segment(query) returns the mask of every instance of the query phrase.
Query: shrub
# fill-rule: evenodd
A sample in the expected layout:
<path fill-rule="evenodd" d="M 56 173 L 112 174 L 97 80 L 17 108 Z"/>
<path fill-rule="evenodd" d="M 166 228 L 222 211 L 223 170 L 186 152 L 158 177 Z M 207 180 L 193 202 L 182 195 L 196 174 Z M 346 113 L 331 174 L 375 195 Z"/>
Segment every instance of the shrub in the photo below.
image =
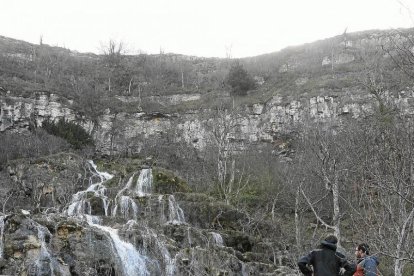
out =
<path fill-rule="evenodd" d="M 92 145 L 93 143 L 92 137 L 79 125 L 73 122 L 69 122 L 63 119 L 61 119 L 56 123 L 49 120 L 45 120 L 42 124 L 42 128 L 51 134 L 60 137 L 64 139 L 69 143 L 76 149 L 80 149 L 87 145 Z"/>
<path fill-rule="evenodd" d="M 226 79 L 226 83 L 231 87 L 231 93 L 235 95 L 243 96 L 247 95 L 247 91 L 248 91 L 255 88 L 255 82 L 254 80 L 248 73 L 241 64 L 237 63 L 236 63 L 231 67 Z"/>

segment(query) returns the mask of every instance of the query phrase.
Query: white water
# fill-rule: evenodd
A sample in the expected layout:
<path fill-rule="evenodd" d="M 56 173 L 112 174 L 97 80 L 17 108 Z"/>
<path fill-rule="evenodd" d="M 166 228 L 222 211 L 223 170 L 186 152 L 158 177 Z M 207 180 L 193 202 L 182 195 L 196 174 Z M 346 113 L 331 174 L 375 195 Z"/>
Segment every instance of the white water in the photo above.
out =
<path fill-rule="evenodd" d="M 218 233 L 214 232 L 210 232 L 210 234 L 211 234 L 215 245 L 220 246 L 218 247 L 223 247 L 224 245 L 222 236 Z"/>
<path fill-rule="evenodd" d="M 86 214 L 91 215 L 92 210 L 88 199 L 91 198 L 91 194 L 96 197 L 100 198 L 103 202 L 104 210 L 106 217 L 108 214 L 108 210 L 109 202 L 107 196 L 105 195 L 106 191 L 106 187 L 102 183 L 112 178 L 114 176 L 108 173 L 98 171 L 96 166 L 92 160 L 88 161 L 89 166 L 89 170 L 92 174 L 89 180 L 90 186 L 85 191 L 80 191 L 72 196 L 72 200 L 67 210 L 67 214 L 70 216 L 78 216 Z M 93 183 L 93 179 L 97 177 L 101 180 L 97 183 Z"/>
<path fill-rule="evenodd" d="M 41 225 L 36 222 L 34 222 L 36 228 L 38 233 L 37 235 L 41 246 L 39 256 L 35 262 L 36 270 L 36 275 L 43 275 L 46 271 L 44 270 L 45 266 L 49 268 L 48 269 L 49 275 L 54 276 L 56 267 L 59 270 L 57 275 L 65 275 L 56 259 L 52 257 L 47 246 L 45 238 L 47 236 L 52 237 L 52 236 L 48 229 Z"/>
<path fill-rule="evenodd" d="M 113 211 L 113 216 L 116 216 L 118 211 L 118 207 L 120 210 L 121 216 L 126 219 L 130 218 L 131 217 L 135 220 L 137 220 L 138 213 L 139 209 L 137 204 L 128 196 L 119 196 L 121 197 L 115 199 L 117 203 L 116 204 Z"/>
<path fill-rule="evenodd" d="M 4 248 L 3 241 L 4 231 L 5 223 L 4 222 L 5 216 L 0 216 L 0 258 L 4 257 L 3 256 L 3 252 Z"/>
<path fill-rule="evenodd" d="M 140 196 L 144 196 L 152 193 L 152 183 L 153 179 L 152 174 L 152 170 L 150 169 L 142 169 L 137 181 L 136 187 L 136 191 L 139 197 Z"/>
<path fill-rule="evenodd" d="M 159 207 L 160 211 L 160 223 L 162 224 L 168 221 L 167 220 L 167 219 L 165 215 L 165 211 L 163 210 L 165 210 L 164 197 L 163 195 L 159 195 L 158 198 Z"/>
<path fill-rule="evenodd" d="M 185 222 L 184 212 L 183 211 L 175 200 L 175 199 L 174 195 L 169 195 L 168 199 L 169 205 L 169 223 L 176 224 L 184 224 Z"/>
<path fill-rule="evenodd" d="M 112 212 L 113 217 L 117 215 L 118 211 L 120 211 L 122 217 L 127 218 L 125 219 L 132 218 L 137 220 L 138 212 L 138 206 L 130 196 L 124 194 L 136 193 L 140 197 L 146 196 L 151 194 L 152 188 L 152 169 L 142 169 L 140 174 L 136 182 L 135 188 L 133 191 L 133 179 L 135 174 L 130 177 L 127 183 L 124 188 L 120 190 L 115 198 L 115 206 Z"/>
<path fill-rule="evenodd" d="M 101 183 L 105 181 L 113 178 L 113 175 L 110 174 L 106 172 L 102 172 L 98 171 L 97 166 L 92 160 L 89 160 L 88 162 L 93 169 L 95 173 L 95 175 L 99 176 L 101 181 L 100 181 Z"/>
<path fill-rule="evenodd" d="M 101 230 L 106 233 L 107 233 L 107 237 L 111 240 L 111 245 L 115 250 L 118 256 L 118 260 L 123 271 L 124 276 L 145 276 L 150 275 L 146 267 L 146 257 L 141 255 L 135 248 L 132 244 L 124 241 L 120 238 L 118 234 L 118 230 L 114 229 L 110 227 L 100 225 L 96 219 L 90 216 L 87 216 L 88 223 L 92 226 Z"/>
<path fill-rule="evenodd" d="M 116 255 L 124 276 L 145 276 L 150 275 L 146 267 L 146 257 L 141 255 L 132 244 L 124 241 L 119 236 L 117 230 L 107 226 L 100 225 L 101 221 L 99 217 L 91 215 L 91 207 L 88 201 L 91 192 L 95 196 L 101 198 L 103 201 L 106 217 L 108 214 L 108 199 L 105 194 L 106 192 L 106 187 L 102 184 L 106 181 L 112 178 L 113 176 L 105 172 L 98 171 L 95 164 L 91 161 L 89 161 L 90 169 L 92 176 L 90 179 L 90 185 L 85 191 L 81 191 L 73 195 L 71 203 L 68 208 L 67 213 L 70 216 L 86 217 L 87 222 L 90 226 L 98 229 L 104 232 L 110 242 L 114 252 Z M 127 196 L 121 196 L 124 189 L 129 189 L 132 183 L 132 176 L 125 188 L 118 193 L 117 198 L 119 199 L 121 212 L 126 217 L 130 212 L 130 205 L 133 215 L 135 218 L 139 209 L 132 199 Z M 93 183 L 94 178 L 98 177 L 99 181 L 98 183 Z M 113 213 L 116 213 L 117 204 Z"/>
<path fill-rule="evenodd" d="M 249 276 L 249 272 L 247 270 L 246 266 L 244 262 L 241 262 L 242 266 L 242 276 Z"/>
<path fill-rule="evenodd" d="M 170 253 L 166 247 L 165 242 L 162 241 L 154 231 L 148 228 L 146 230 L 147 234 L 144 237 L 144 248 L 148 249 L 154 252 L 156 252 L 157 251 L 160 256 L 163 260 L 165 265 L 165 275 L 170 276 L 171 276 L 175 275 L 176 271 L 176 259 L 171 257 Z"/>
<path fill-rule="evenodd" d="M 134 173 L 129 179 L 127 183 L 124 188 L 119 191 L 115 198 L 115 206 L 112 211 L 112 216 L 117 216 L 118 210 L 120 209 L 121 216 L 126 219 L 131 218 L 131 217 L 136 220 L 137 220 L 138 210 L 138 206 L 134 201 L 134 200 L 127 195 L 123 194 L 131 191 L 132 187 L 133 179 L 135 175 Z"/>
<path fill-rule="evenodd" d="M 37 274 L 40 274 L 42 269 L 42 263 L 44 262 L 48 262 L 51 274 L 51 275 L 55 275 L 53 267 L 51 261 L 51 256 L 49 252 L 48 251 L 45 240 L 45 231 L 42 227 L 38 226 L 37 228 L 38 232 L 38 238 L 41 244 L 41 249 L 39 257 L 36 261 Z"/>

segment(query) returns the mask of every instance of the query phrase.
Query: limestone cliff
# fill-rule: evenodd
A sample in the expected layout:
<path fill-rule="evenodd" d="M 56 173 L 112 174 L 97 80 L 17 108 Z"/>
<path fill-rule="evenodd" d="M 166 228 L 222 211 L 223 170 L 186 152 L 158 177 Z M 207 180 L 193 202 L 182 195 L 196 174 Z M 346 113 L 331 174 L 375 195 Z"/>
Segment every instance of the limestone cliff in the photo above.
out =
<path fill-rule="evenodd" d="M 7 131 L 18 132 L 25 131 L 31 123 L 41 126 L 41 122 L 46 119 L 56 121 L 62 118 L 71 121 L 78 121 L 95 138 L 98 151 L 107 155 L 112 150 L 120 152 L 128 151 L 135 153 L 140 152 L 144 141 L 150 137 L 156 137 L 165 134 L 173 136 L 172 139 L 185 142 L 199 150 L 203 150 L 211 135 L 207 125 L 215 116 L 213 110 L 198 110 L 193 112 L 168 114 L 157 113 L 147 114 L 142 112 L 138 113 L 124 113 L 112 114 L 109 110 L 103 115 L 99 117 L 98 126 L 94 128 L 92 122 L 85 120 L 79 120 L 80 117 L 73 108 L 71 102 L 56 95 L 44 92 L 37 92 L 33 98 L 11 97 L 9 92 L 0 94 L 0 128 L 3 132 Z M 242 141 L 246 143 L 273 142 L 278 136 L 290 133 L 296 124 L 309 122 L 328 122 L 339 125 L 344 118 L 358 118 L 371 113 L 375 102 L 372 96 L 363 91 L 354 91 L 344 90 L 343 95 L 306 97 L 291 101 L 288 97 L 274 96 L 267 102 L 243 106 L 228 116 L 234 118 L 236 127 L 232 136 L 235 141 Z M 412 103 L 414 96 L 413 90 L 400 91 L 396 96 L 387 95 L 405 114 L 414 114 L 414 109 Z M 116 127 L 116 138 L 112 135 Z"/>

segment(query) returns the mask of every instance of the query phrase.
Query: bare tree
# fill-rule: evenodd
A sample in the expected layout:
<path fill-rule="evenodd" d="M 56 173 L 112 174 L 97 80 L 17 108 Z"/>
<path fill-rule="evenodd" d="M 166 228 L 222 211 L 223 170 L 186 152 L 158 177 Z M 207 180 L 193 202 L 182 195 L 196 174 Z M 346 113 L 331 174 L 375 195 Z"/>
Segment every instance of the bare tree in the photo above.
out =
<path fill-rule="evenodd" d="M 125 54 L 125 46 L 123 42 L 116 42 L 115 40 L 111 39 L 110 39 L 107 45 L 101 47 L 102 49 L 103 58 L 105 66 L 107 67 L 109 71 L 108 80 L 108 91 L 111 92 L 112 88 L 111 80 L 113 77 L 115 70 L 121 65 L 122 57 L 123 59 L 123 54 Z"/>
<path fill-rule="evenodd" d="M 248 184 L 251 176 L 246 175 L 246 164 L 243 162 L 237 163 L 237 157 L 243 149 L 243 144 L 239 149 L 235 139 L 234 135 L 240 119 L 236 113 L 223 108 L 218 108 L 214 117 L 215 118 L 208 121 L 208 128 L 210 129 L 213 140 L 213 145 L 211 145 L 215 151 L 216 177 L 217 186 L 220 197 L 224 199 L 226 203 L 230 204 Z"/>
<path fill-rule="evenodd" d="M 372 121 L 363 128 L 356 137 L 360 138 L 355 140 L 360 155 L 354 161 L 359 164 L 360 169 L 355 175 L 357 183 L 353 206 L 352 217 L 354 224 L 362 238 L 370 242 L 375 251 L 394 261 L 393 275 L 403 275 L 405 264 L 414 262 L 414 239 L 413 235 L 414 223 L 414 142 L 413 138 L 414 132 L 413 122 L 402 118 L 391 123 L 378 122 Z"/>
<path fill-rule="evenodd" d="M 338 238 L 338 245 L 342 239 L 341 222 L 344 212 L 341 207 L 342 190 L 347 186 L 347 179 L 350 164 L 347 153 L 348 145 L 343 133 L 332 128 L 327 128 L 323 129 L 322 126 L 314 126 L 305 131 L 301 138 L 301 144 L 299 150 L 299 155 L 296 169 L 302 171 L 303 176 L 300 180 L 298 177 L 298 191 L 303 197 L 318 222 L 327 229 L 331 230 Z"/>

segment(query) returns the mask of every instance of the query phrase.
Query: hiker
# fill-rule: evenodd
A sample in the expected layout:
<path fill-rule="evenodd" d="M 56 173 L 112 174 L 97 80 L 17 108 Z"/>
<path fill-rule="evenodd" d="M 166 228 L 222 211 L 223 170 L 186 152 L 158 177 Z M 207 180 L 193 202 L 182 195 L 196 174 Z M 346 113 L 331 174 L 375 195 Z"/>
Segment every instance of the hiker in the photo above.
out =
<path fill-rule="evenodd" d="M 354 275 L 355 276 L 376 276 L 378 275 L 378 271 L 377 267 L 379 263 L 378 257 L 374 256 L 370 256 L 369 253 L 369 248 L 368 244 L 364 243 L 362 243 L 357 246 L 355 250 L 355 254 L 357 259 L 357 269 Z"/>
<path fill-rule="evenodd" d="M 306 256 L 299 259 L 298 264 L 300 270 L 304 275 L 309 276 L 328 276 L 345 275 L 352 276 L 356 269 L 355 264 L 348 262 L 343 254 L 336 252 L 338 239 L 335 235 L 330 235 L 321 242 L 320 247 L 312 251 Z M 340 274 L 341 269 L 344 270 L 344 274 Z"/>

